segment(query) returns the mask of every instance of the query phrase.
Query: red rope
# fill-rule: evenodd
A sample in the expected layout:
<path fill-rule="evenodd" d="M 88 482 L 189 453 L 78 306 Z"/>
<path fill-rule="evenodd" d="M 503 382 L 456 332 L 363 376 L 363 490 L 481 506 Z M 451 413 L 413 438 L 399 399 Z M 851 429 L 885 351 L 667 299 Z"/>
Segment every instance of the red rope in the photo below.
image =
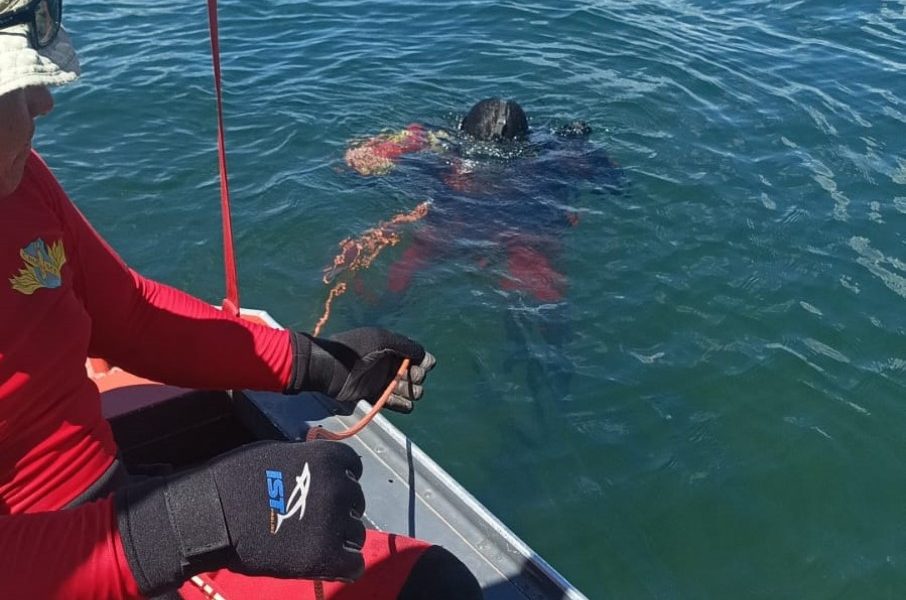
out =
<path fill-rule="evenodd" d="M 217 105 L 218 127 L 218 147 L 221 199 L 225 275 L 226 285 L 226 297 L 223 301 L 222 306 L 223 310 L 238 317 L 240 304 L 239 299 L 237 266 L 234 252 L 232 231 L 229 187 L 226 157 L 223 112 L 220 55 L 217 10 L 217 0 L 208 0 L 208 10 Z"/>

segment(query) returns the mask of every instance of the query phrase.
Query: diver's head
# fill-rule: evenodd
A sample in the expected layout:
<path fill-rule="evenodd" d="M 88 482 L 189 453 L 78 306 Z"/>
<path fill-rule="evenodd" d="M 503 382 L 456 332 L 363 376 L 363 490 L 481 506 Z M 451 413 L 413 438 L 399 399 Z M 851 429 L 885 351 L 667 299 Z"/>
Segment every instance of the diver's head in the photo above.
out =
<path fill-rule="evenodd" d="M 525 138 L 528 133 L 528 125 L 526 116 L 523 110 L 517 102 L 498 98 L 489 98 L 480 101 L 471 108 L 460 124 L 460 129 L 477 140 L 488 141 L 514 140 Z"/>

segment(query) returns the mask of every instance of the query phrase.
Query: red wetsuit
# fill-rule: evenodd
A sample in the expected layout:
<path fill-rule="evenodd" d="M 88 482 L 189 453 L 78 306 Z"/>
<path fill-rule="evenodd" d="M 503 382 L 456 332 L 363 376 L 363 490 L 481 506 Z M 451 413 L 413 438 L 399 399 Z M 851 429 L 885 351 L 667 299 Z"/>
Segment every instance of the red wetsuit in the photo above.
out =
<path fill-rule="evenodd" d="M 86 356 L 101 357 L 138 375 L 175 385 L 212 389 L 247 388 L 278 391 L 284 389 L 292 369 L 289 333 L 234 318 L 187 294 L 144 278 L 127 267 L 78 212 L 40 157 L 34 153 L 28 159 L 22 183 L 13 195 L 0 199 L 0 403 L 0 598 L 132 599 L 140 596 L 119 539 L 111 498 L 65 511 L 58 511 L 88 488 L 112 463 L 117 452 L 109 425 L 102 416 L 98 389 L 85 373 Z M 388 538 L 369 534 L 375 557 Z M 427 544 L 406 540 L 405 548 L 421 548 Z M 310 590 L 309 582 L 295 582 L 299 590 Z M 399 566 L 405 571 L 413 562 L 407 557 Z"/>

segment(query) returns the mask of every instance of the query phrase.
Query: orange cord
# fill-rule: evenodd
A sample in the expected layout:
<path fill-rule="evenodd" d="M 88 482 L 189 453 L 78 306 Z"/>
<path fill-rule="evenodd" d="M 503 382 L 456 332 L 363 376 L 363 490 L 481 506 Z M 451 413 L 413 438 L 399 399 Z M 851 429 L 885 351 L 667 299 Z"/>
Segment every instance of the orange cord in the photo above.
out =
<path fill-rule="evenodd" d="M 397 373 L 394 378 L 388 385 L 379 399 L 373 406 L 369 413 L 353 426 L 342 432 L 337 433 L 320 427 L 313 428 L 309 430 L 306 436 L 306 441 L 311 441 L 319 438 L 331 440 L 342 440 L 353 436 L 357 434 L 366 426 L 370 423 L 377 414 L 384 406 L 394 392 L 398 382 L 404 377 L 410 365 L 410 360 L 407 358 L 403 360 Z"/>
<path fill-rule="evenodd" d="M 331 289 L 325 302 L 324 312 L 315 327 L 312 335 L 317 337 L 329 318 L 331 311 L 331 306 L 334 299 L 346 292 L 347 286 L 345 282 L 340 282 Z"/>
<path fill-rule="evenodd" d="M 332 265 L 325 270 L 323 281 L 327 285 L 342 271 L 354 272 L 369 267 L 385 247 L 396 245 L 400 239 L 399 234 L 393 230 L 393 226 L 418 221 L 427 215 L 429 202 L 423 202 L 410 212 L 396 215 L 388 221 L 382 221 L 375 227 L 368 230 L 358 238 L 347 238 L 340 242 L 340 251 L 335 257 Z M 410 364 L 409 359 L 404 359 L 394 379 L 390 382 L 382 395 L 365 417 L 352 427 L 341 433 L 335 433 L 319 427 L 310 429 L 306 437 L 307 442 L 318 438 L 336 440 L 346 439 L 360 432 L 384 406 L 394 391 L 396 385 L 405 375 Z M 318 336 L 329 318 L 333 301 L 348 290 L 345 282 L 338 282 L 329 292 L 324 307 L 324 311 L 313 330 L 313 335 Z"/>
<path fill-rule="evenodd" d="M 396 245 L 401 239 L 399 233 L 395 232 L 396 226 L 417 221 L 425 217 L 428 211 L 429 202 L 423 202 L 409 212 L 397 214 L 388 221 L 382 221 L 376 226 L 366 231 L 357 238 L 346 238 L 339 243 L 340 251 L 335 257 L 331 266 L 325 269 L 323 278 L 324 284 L 329 284 L 342 271 L 355 271 L 367 268 L 372 264 L 382 250 L 387 247 Z"/>
<path fill-rule="evenodd" d="M 390 382 L 380 398 L 373 406 L 369 413 L 353 426 L 342 432 L 333 432 L 320 427 L 310 428 L 306 436 L 306 441 L 312 441 L 318 438 L 337 441 L 351 437 L 359 433 L 364 427 L 368 425 L 383 407 L 391 396 L 397 384 L 405 374 L 411 362 L 407 357 L 402 363 L 394 379 Z M 316 600 L 326 600 L 322 581 L 316 579 L 313 583 Z"/>
<path fill-rule="evenodd" d="M 418 221 L 427 215 L 429 203 L 424 201 L 409 212 L 397 214 L 388 221 L 383 221 L 357 238 L 347 238 L 339 243 L 340 251 L 334 258 L 331 266 L 325 269 L 322 279 L 325 284 L 329 284 L 344 271 L 353 272 L 369 268 L 384 248 L 396 245 L 401 239 L 399 234 L 394 230 L 395 226 Z M 329 318 L 333 301 L 348 290 L 346 283 L 340 281 L 331 289 L 325 302 L 323 314 L 314 327 L 313 335 L 318 336 Z"/>
<path fill-rule="evenodd" d="M 339 243 L 340 251 L 335 257 L 332 266 L 326 269 L 323 278 L 324 283 L 328 284 L 342 271 L 354 272 L 369 267 L 385 247 L 396 245 L 400 240 L 399 235 L 390 228 L 394 225 L 416 221 L 427 215 L 428 203 L 424 202 L 409 213 L 396 215 L 389 222 L 381 222 L 378 226 L 367 231 L 357 239 L 348 238 Z M 363 418 L 351 427 L 341 432 L 335 432 L 319 427 L 310 428 L 306 436 L 306 441 L 321 439 L 339 441 L 356 435 L 374 419 L 392 395 L 399 381 L 405 376 L 410 364 L 409 358 L 403 360 L 396 375 L 385 389 L 382 395 Z M 333 301 L 348 290 L 345 282 L 339 282 L 329 292 L 324 307 L 324 311 L 314 328 L 313 335 L 318 336 L 329 318 Z M 316 600 L 326 600 L 322 581 L 316 579 L 313 583 Z"/>

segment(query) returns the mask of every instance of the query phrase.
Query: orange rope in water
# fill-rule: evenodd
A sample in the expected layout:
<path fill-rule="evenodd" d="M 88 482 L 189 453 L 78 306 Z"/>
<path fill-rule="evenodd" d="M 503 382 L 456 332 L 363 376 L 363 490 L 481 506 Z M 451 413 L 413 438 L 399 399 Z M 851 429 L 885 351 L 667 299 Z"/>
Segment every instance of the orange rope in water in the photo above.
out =
<path fill-rule="evenodd" d="M 355 272 L 369 267 L 384 248 L 397 244 L 400 240 L 399 234 L 394 230 L 394 226 L 407 223 L 411 223 L 424 218 L 428 210 L 428 202 L 423 202 L 410 212 L 396 215 L 388 221 L 383 221 L 357 238 L 347 238 L 340 242 L 340 252 L 335 256 L 332 266 L 325 269 L 323 280 L 326 285 L 342 271 Z M 404 359 L 395 375 L 369 413 L 357 423 L 343 432 L 337 433 L 319 427 L 310 429 L 306 437 L 307 441 L 318 439 L 342 440 L 357 434 L 369 423 L 384 406 L 407 371 L 410 365 L 409 359 Z M 339 282 L 329 291 L 323 314 L 314 327 L 313 335 L 318 336 L 329 318 L 333 301 L 347 290 L 346 282 Z"/>
<path fill-rule="evenodd" d="M 323 282 L 328 285 L 343 272 L 355 272 L 369 268 L 383 249 L 396 245 L 401 239 L 400 234 L 395 230 L 397 226 L 418 221 L 427 215 L 429 203 L 423 202 L 409 212 L 397 214 L 388 221 L 383 221 L 357 238 L 347 238 L 339 243 L 340 251 L 334 258 L 331 266 L 324 270 Z M 329 318 L 333 301 L 348 290 L 347 285 L 343 282 L 338 282 L 329 292 L 324 307 L 324 312 L 314 328 L 313 335 L 318 336 Z"/>
<path fill-rule="evenodd" d="M 427 215 L 429 203 L 423 202 L 409 212 L 397 214 L 388 221 L 383 221 L 357 238 L 347 238 L 340 242 L 340 253 L 334 258 L 332 266 L 325 270 L 324 283 L 329 284 L 339 271 L 355 271 L 368 268 L 384 248 L 395 245 L 401 240 L 394 226 L 418 221 Z"/>
<path fill-rule="evenodd" d="M 334 286 L 330 291 L 327 299 L 325 303 L 324 313 L 317 323 L 313 331 L 313 336 L 318 336 L 321 330 L 329 318 L 331 311 L 331 306 L 334 299 L 344 293 L 347 288 L 346 283 L 342 282 Z"/>
<path fill-rule="evenodd" d="M 408 213 L 399 214 L 367 231 L 357 239 L 347 238 L 340 242 L 340 252 L 335 256 L 332 266 L 326 269 L 323 278 L 324 283 L 328 284 L 343 271 L 354 272 L 370 267 L 381 251 L 386 247 L 396 245 L 400 240 L 399 234 L 393 230 L 393 226 L 420 220 L 428 213 L 428 203 L 424 202 Z M 339 441 L 356 435 L 369 424 L 385 405 L 408 370 L 410 363 L 409 359 L 404 359 L 395 377 L 388 385 L 381 396 L 368 413 L 358 422 L 342 432 L 333 432 L 320 427 L 311 428 L 306 435 L 306 441 L 321 439 Z M 329 291 L 322 316 L 318 321 L 313 331 L 313 335 L 318 336 L 329 318 L 333 301 L 348 290 L 345 282 L 339 282 Z M 315 580 L 313 583 L 316 600 L 325 600 L 323 581 Z"/>
<path fill-rule="evenodd" d="M 335 256 L 332 266 L 325 269 L 323 280 L 326 285 L 342 271 L 354 272 L 368 268 L 384 248 L 395 245 L 400 241 L 400 235 L 392 228 L 399 224 L 411 223 L 424 218 L 428 210 L 428 202 L 423 202 L 410 212 L 396 215 L 388 221 L 383 221 L 357 238 L 347 238 L 340 242 L 340 252 Z M 319 427 L 310 429 L 306 437 L 307 442 L 319 438 L 335 440 L 345 439 L 359 433 L 376 415 L 388 401 L 398 383 L 405 375 L 410 365 L 409 359 L 404 359 L 394 379 L 390 382 L 382 395 L 365 417 L 353 426 L 340 434 Z M 339 282 L 329 291 L 323 314 L 314 327 L 313 335 L 318 336 L 329 318 L 333 301 L 348 290 L 345 282 Z"/>

